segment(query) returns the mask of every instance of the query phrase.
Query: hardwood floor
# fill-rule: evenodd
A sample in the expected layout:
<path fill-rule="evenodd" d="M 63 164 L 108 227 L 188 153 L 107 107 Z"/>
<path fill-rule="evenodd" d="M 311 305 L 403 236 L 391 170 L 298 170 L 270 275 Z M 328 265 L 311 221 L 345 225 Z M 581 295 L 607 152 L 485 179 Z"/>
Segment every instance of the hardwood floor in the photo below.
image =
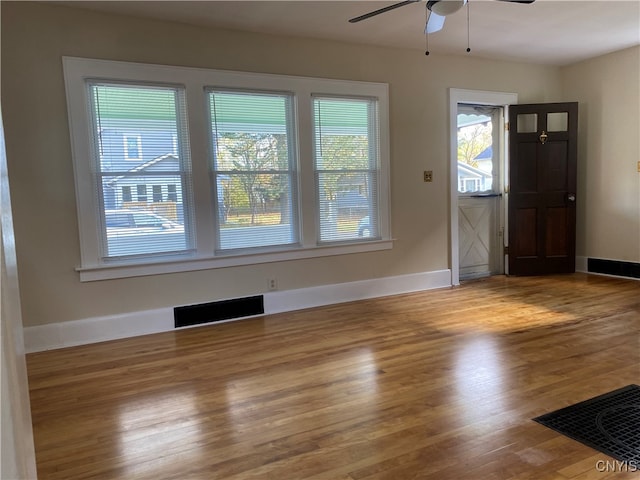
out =
<path fill-rule="evenodd" d="M 527 278 L 495 277 L 454 288 L 376 299 L 28 355 L 28 367 L 39 479 L 331 479 L 354 480 L 391 479 L 485 480 L 610 479 L 638 478 L 638 472 L 620 472 L 609 457 L 531 421 L 536 416 L 640 380 L 640 282 L 579 274 L 566 276 Z"/>

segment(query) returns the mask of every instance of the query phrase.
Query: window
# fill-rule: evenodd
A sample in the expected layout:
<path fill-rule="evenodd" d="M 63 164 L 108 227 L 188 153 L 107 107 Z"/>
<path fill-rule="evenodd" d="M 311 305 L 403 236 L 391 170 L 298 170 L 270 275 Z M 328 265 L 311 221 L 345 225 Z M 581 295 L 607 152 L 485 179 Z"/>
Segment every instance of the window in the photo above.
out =
<path fill-rule="evenodd" d="M 100 143 L 122 136 L 127 147 L 124 158 L 115 151 L 105 147 L 93 149 L 103 153 L 93 158 L 97 166 L 101 189 L 99 194 L 102 207 L 96 217 L 104 219 L 114 212 L 127 213 L 138 215 L 137 211 L 154 212 L 148 196 L 148 186 L 151 186 L 153 203 L 163 200 L 161 186 L 154 184 L 159 181 L 166 182 L 168 178 L 183 179 L 187 173 L 185 166 L 174 156 L 169 156 L 164 145 L 171 146 L 173 136 L 183 127 L 184 91 L 179 87 L 150 85 L 128 85 L 105 82 L 88 82 L 92 113 L 92 126 Z M 101 257 L 106 262 L 117 260 L 121 257 L 164 254 L 190 250 L 189 236 L 180 221 L 184 218 L 184 203 L 179 201 L 179 207 L 172 211 L 157 212 L 165 216 L 155 218 L 160 229 L 152 230 L 146 229 L 147 223 L 133 222 L 132 227 L 124 231 L 111 228 L 106 220 L 98 223 L 104 224 Z M 157 155 L 147 163 L 139 155 L 140 136 L 123 135 L 123 131 L 131 128 L 146 132 L 151 151 Z M 162 230 L 162 225 L 175 222 L 180 228 Z M 136 203 L 131 202 L 131 183 L 136 186 Z M 124 192 L 119 200 L 112 192 L 120 188 Z M 139 156 L 138 163 L 131 165 L 134 154 Z"/>
<path fill-rule="evenodd" d="M 465 179 L 464 182 L 464 186 L 462 190 L 462 192 L 476 192 L 480 190 L 480 180 L 478 179 Z"/>
<path fill-rule="evenodd" d="M 320 210 L 320 221 L 319 238 L 320 242 L 346 241 L 364 237 L 378 237 L 378 156 L 376 136 L 377 132 L 377 101 L 373 99 L 341 98 L 320 98 L 313 100 L 315 154 L 316 188 Z"/>
<path fill-rule="evenodd" d="M 142 160 L 142 150 L 141 146 L 142 140 L 140 135 L 123 135 L 124 145 L 124 158 L 127 160 Z"/>
<path fill-rule="evenodd" d="M 81 254 L 80 277 L 82 281 L 184 271 L 388 249 L 392 247 L 389 225 L 389 190 L 388 91 L 384 84 L 103 61 L 64 57 L 64 67 L 75 172 Z"/>
<path fill-rule="evenodd" d="M 177 202 L 177 194 L 176 185 L 174 184 L 171 184 L 167 185 L 167 201 L 170 202 Z"/>
<path fill-rule="evenodd" d="M 145 185 L 137 185 L 137 201 L 141 203 L 146 203 L 148 198 L 147 195 L 147 186 Z"/>
<path fill-rule="evenodd" d="M 492 127 L 499 122 L 499 117 L 501 110 L 497 107 L 481 105 L 465 105 L 461 104 L 458 108 L 457 122 L 458 192 L 470 194 L 481 192 L 493 192 L 500 183 L 498 163 L 498 155 L 494 155 L 493 146 L 499 144 L 498 138 L 499 132 Z"/>
<path fill-rule="evenodd" d="M 152 186 L 153 198 L 153 202 L 155 203 L 162 202 L 163 198 L 162 185 L 154 185 Z"/>
<path fill-rule="evenodd" d="M 292 205 L 297 204 L 294 171 L 296 162 L 292 137 L 293 119 L 293 97 L 289 94 L 222 91 L 208 91 L 212 135 L 214 183 L 216 192 L 217 226 L 217 249 L 222 251 L 243 248 L 298 244 L 297 215 Z"/>

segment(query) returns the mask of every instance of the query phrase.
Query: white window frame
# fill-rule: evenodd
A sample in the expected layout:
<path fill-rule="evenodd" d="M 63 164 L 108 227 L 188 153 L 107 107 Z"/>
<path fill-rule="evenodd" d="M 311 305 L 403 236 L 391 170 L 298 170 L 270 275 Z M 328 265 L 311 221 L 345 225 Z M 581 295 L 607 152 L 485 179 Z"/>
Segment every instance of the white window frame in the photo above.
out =
<path fill-rule="evenodd" d="M 390 226 L 390 190 L 389 106 L 388 84 L 241 72 L 63 57 L 63 62 L 76 190 L 81 256 L 81 265 L 76 268 L 82 281 L 87 281 L 189 271 L 391 249 L 393 245 Z M 193 190 L 195 250 L 179 255 L 131 259 L 106 263 L 101 260 L 101 251 L 98 212 L 100 200 L 96 188 L 93 162 L 85 161 L 93 155 L 93 136 L 86 80 L 97 80 L 135 83 L 158 82 L 185 86 L 190 156 L 192 160 L 191 185 Z M 215 255 L 215 214 L 210 171 L 210 155 L 206 95 L 206 88 L 231 88 L 253 90 L 287 91 L 294 93 L 295 127 L 298 164 L 298 205 L 301 237 L 299 246 L 267 248 L 257 251 Z M 380 171 L 378 199 L 379 238 L 331 245 L 318 244 L 317 204 L 314 173 L 312 100 L 315 95 L 362 96 L 376 98 L 378 103 L 378 140 Z"/>

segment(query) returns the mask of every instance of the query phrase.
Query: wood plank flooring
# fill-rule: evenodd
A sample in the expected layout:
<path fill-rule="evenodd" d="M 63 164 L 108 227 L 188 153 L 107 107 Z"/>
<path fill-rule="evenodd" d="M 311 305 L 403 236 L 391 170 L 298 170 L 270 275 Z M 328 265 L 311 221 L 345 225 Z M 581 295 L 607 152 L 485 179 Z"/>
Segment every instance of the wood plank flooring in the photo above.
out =
<path fill-rule="evenodd" d="M 579 274 L 564 276 L 526 278 L 494 277 L 453 288 L 375 299 L 28 355 L 28 367 L 39 479 L 329 479 L 352 480 L 395 479 L 481 480 L 614 479 L 638 478 L 638 472 L 623 472 L 610 458 L 530 420 L 537 416 L 640 380 L 640 282 Z"/>

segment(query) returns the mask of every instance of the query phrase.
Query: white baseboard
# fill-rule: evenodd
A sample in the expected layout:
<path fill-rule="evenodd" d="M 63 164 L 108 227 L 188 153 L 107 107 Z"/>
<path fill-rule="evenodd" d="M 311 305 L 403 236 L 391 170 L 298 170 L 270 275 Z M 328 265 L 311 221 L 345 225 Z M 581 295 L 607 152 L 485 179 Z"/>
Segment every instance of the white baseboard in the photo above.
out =
<path fill-rule="evenodd" d="M 24 328 L 25 351 L 29 353 L 131 337 L 174 330 L 173 306 L 165 308 L 92 318 Z M 451 286 L 451 270 L 446 270 L 436 271 L 305 288 L 264 293 L 265 315 L 358 300 L 447 287 Z"/>
<path fill-rule="evenodd" d="M 266 314 L 278 313 L 325 305 L 342 303 L 352 301 L 426 290 L 451 286 L 451 274 L 450 270 L 437 271 L 367 280 L 299 289 L 277 292 L 269 292 L 264 295 L 265 309 Z"/>
<path fill-rule="evenodd" d="M 167 331 L 174 329 L 173 307 L 153 310 L 141 311 L 124 314 L 91 318 L 24 328 L 25 351 L 29 353 L 74 346 Z"/>

